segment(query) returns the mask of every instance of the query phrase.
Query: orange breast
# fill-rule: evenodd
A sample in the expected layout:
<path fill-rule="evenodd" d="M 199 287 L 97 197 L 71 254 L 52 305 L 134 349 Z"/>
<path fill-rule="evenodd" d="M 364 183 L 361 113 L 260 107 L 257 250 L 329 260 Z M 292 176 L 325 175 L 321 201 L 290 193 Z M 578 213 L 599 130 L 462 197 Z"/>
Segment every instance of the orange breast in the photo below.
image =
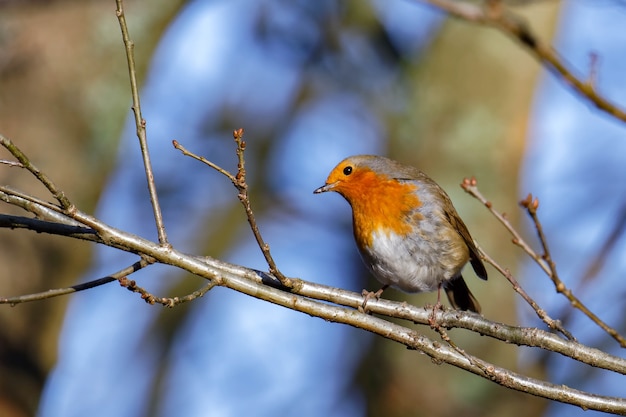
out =
<path fill-rule="evenodd" d="M 422 204 L 416 193 L 417 185 L 407 182 L 402 182 L 378 175 L 370 170 L 362 170 L 354 173 L 350 181 L 337 189 L 352 206 L 355 239 L 360 247 L 370 247 L 372 243 L 372 231 L 379 230 L 388 234 L 392 233 L 402 236 L 411 233 L 423 217 L 416 211 Z"/>

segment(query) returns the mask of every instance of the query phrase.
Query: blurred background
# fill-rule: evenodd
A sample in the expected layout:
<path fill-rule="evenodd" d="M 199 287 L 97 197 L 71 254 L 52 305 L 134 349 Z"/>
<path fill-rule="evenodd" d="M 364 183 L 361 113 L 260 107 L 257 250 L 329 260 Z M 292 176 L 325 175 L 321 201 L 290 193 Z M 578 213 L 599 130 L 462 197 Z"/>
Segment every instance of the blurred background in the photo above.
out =
<path fill-rule="evenodd" d="M 334 165 L 345 156 L 362 153 L 384 154 L 423 169 L 447 190 L 476 240 L 501 264 L 521 275 L 555 318 L 571 317 L 561 300 L 553 301 L 551 284 L 531 266 L 488 212 L 458 187 L 464 177 L 475 176 L 483 193 L 536 243 L 516 203 L 530 191 L 538 195 L 564 279 L 579 280 L 600 308 L 613 296 L 608 321 L 621 326 L 623 289 L 601 272 L 626 270 L 619 253 L 625 192 L 617 188 L 626 177 L 620 155 L 622 125 L 597 112 L 544 70 L 523 48 L 495 30 L 455 20 L 419 2 L 335 0 L 301 1 L 268 0 L 190 1 L 125 1 L 142 87 L 141 98 L 158 188 L 171 242 L 180 249 L 267 270 L 231 185 L 225 178 L 172 149 L 171 139 L 229 169 L 237 167 L 231 130 L 244 127 L 253 208 L 280 269 L 288 275 L 356 291 L 379 288 L 362 266 L 352 238 L 349 206 L 337 195 L 312 195 Z M 81 294 L 0 309 L 0 416 L 239 416 L 482 416 L 573 415 L 574 407 L 549 407 L 544 400 L 511 391 L 377 337 L 309 317 L 218 287 L 192 303 L 171 309 L 148 305 L 114 283 Z M 131 117 L 127 67 L 113 1 L 4 1 L 0 1 L 0 133 L 10 138 L 84 210 L 117 227 L 157 240 Z M 590 52 L 600 53 L 598 86 L 612 99 L 626 104 L 626 93 L 617 86 L 626 63 L 617 25 L 626 14 L 621 1 L 517 1 L 515 11 L 529 20 L 538 35 L 554 44 L 583 73 L 588 69 Z M 135 257 L 80 242 L 26 232 L 0 229 L 0 296 L 37 292 L 102 277 L 134 263 Z M 564 375 L 557 361 L 454 329 L 449 334 L 467 351 L 525 374 L 581 387 L 594 377 L 590 374 Z M 467 268 L 466 279 L 488 318 L 507 323 L 536 325 L 529 307 L 519 305 L 509 285 L 491 269 L 488 283 L 477 280 Z M 205 284 L 201 279 L 156 265 L 131 277 L 160 296 L 186 295 Z M 18 169 L 0 166 L 0 181 L 49 199 L 41 186 Z M 384 296 L 418 305 L 435 302 L 434 294 L 406 295 L 392 289 Z M 574 314 L 570 324 L 598 343 L 599 336 Z M 572 246 L 587 263 L 570 265 Z M 598 259 L 601 265 L 593 274 L 578 273 Z M 620 384 L 606 383 L 607 395 L 619 395 Z M 586 210 L 584 228 L 570 221 L 581 217 L 577 210 Z M 589 206 L 589 189 L 599 196 Z M 2 213 L 23 213 L 4 205 Z M 602 285 L 588 285 L 597 276 Z"/>

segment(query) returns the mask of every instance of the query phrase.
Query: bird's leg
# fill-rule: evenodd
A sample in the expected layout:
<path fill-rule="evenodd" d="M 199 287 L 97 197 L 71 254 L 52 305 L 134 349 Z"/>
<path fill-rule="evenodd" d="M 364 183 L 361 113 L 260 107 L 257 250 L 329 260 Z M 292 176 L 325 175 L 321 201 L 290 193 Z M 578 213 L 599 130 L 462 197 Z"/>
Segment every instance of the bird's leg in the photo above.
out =
<path fill-rule="evenodd" d="M 362 294 L 364 298 L 363 302 L 359 308 L 358 309 L 359 311 L 367 314 L 367 310 L 366 306 L 368 301 L 373 298 L 377 299 L 376 300 L 380 299 L 381 296 L 384 290 L 390 286 L 388 285 L 383 285 L 378 291 L 374 292 L 369 291 L 364 289 L 362 292 Z"/>
<path fill-rule="evenodd" d="M 441 301 L 441 295 L 442 283 L 439 283 L 438 287 L 437 298 L 437 302 L 435 306 L 438 309 L 442 307 Z"/>
<path fill-rule="evenodd" d="M 429 318 L 429 323 L 432 328 L 436 328 L 437 324 L 435 320 L 435 318 L 437 310 L 443 310 L 441 302 L 441 294 L 442 284 L 441 282 L 438 286 L 437 297 L 437 301 L 435 305 L 433 307 L 431 316 Z"/>

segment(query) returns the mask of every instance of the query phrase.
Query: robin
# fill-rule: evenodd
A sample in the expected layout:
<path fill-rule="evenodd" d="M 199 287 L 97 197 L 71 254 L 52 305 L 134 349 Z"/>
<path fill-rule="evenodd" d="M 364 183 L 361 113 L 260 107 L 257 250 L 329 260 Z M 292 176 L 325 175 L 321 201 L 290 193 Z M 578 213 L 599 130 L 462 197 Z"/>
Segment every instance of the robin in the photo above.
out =
<path fill-rule="evenodd" d="M 371 297 L 379 298 L 385 289 L 392 286 L 409 293 L 433 291 L 438 290 L 438 306 L 441 288 L 445 290 L 451 305 L 455 308 L 480 313 L 480 305 L 467 286 L 461 274 L 463 268 L 469 261 L 478 277 L 487 280 L 487 273 L 469 231 L 459 216 L 446 192 L 426 174 L 415 168 L 384 157 L 371 155 L 359 155 L 345 158 L 330 172 L 325 185 L 315 190 L 315 194 L 334 190 L 342 195 L 352 207 L 354 236 L 362 258 L 373 274 L 384 285 L 375 293 L 364 291 L 364 306 Z"/>

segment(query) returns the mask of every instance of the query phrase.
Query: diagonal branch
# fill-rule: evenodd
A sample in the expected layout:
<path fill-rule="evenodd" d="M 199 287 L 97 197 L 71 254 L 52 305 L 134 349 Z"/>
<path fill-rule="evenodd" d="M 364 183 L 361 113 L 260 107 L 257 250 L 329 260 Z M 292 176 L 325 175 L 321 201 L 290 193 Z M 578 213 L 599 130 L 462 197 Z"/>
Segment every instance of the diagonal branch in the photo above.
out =
<path fill-rule="evenodd" d="M 575 337 L 564 327 L 562 321 L 553 319 L 547 313 L 521 286 L 517 280 L 510 271 L 499 264 L 481 248 L 479 248 L 480 254 L 486 262 L 490 264 L 510 282 L 515 292 L 517 292 L 535 311 L 538 317 L 552 329 L 558 331 L 571 341 L 576 341 Z"/>
<path fill-rule="evenodd" d="M 8 186 L 0 186 L 0 200 L 10 204 L 14 205 L 34 214 L 36 216 L 43 219 L 47 219 L 49 217 L 56 217 L 60 219 L 67 219 L 62 208 L 54 204 L 42 200 L 22 192 L 15 190 Z"/>
<path fill-rule="evenodd" d="M 533 199 L 530 194 L 519 203 L 527 210 L 533 221 L 543 248 L 544 254 L 540 255 L 528 244 L 524 240 L 520 234 L 504 216 L 493 208 L 492 204 L 478 191 L 476 180 L 472 179 L 465 179 L 461 185 L 463 189 L 486 206 L 489 210 L 513 236 L 513 243 L 522 248 L 539 266 L 553 282 L 558 293 L 563 293 L 573 306 L 581 311 L 619 343 L 621 347 L 626 347 L 626 339 L 615 330 L 603 321 L 577 298 L 570 289 L 568 289 L 558 275 L 556 270 L 556 266 L 552 260 L 542 226 L 536 214 L 539 203 L 538 199 Z M 533 300 L 530 304 L 542 320 L 552 328 L 558 325 L 557 329 L 567 335 L 560 322 L 549 318 L 544 310 Z M 516 291 L 521 288 L 516 280 L 511 280 L 512 274 L 504 274 L 513 285 Z M 525 300 L 530 299 L 530 297 L 522 295 Z"/>
<path fill-rule="evenodd" d="M 608 334 L 619 343 L 622 348 L 626 348 L 626 340 L 618 331 L 607 324 L 597 315 L 586 306 L 565 284 L 560 278 L 557 272 L 555 263 L 552 258 L 547 241 L 542 225 L 537 215 L 537 210 L 539 206 L 539 201 L 536 197 L 533 201 L 532 195 L 529 194 L 526 198 L 519 203 L 524 207 L 534 223 L 544 253 L 541 257 L 547 264 L 549 268 L 547 274 L 552 281 L 557 292 L 563 294 L 568 300 L 572 306 L 582 312 Z"/>
<path fill-rule="evenodd" d="M 0 304 L 9 304 L 14 307 L 16 304 L 42 300 L 69 294 L 97 287 L 123 278 L 149 265 L 149 262 L 142 258 L 141 260 L 128 267 L 121 270 L 108 276 L 94 280 L 85 283 L 79 284 L 65 288 L 54 289 L 43 292 L 7 298 L 0 297 Z"/>
<path fill-rule="evenodd" d="M 584 77 L 576 74 L 556 51 L 540 39 L 523 19 L 506 9 L 501 1 L 487 1 L 484 6 L 466 1 L 452 0 L 415 0 L 437 7 L 452 16 L 469 22 L 491 26 L 516 40 L 527 48 L 534 57 L 545 67 L 560 77 L 564 83 L 569 85 L 583 97 L 600 110 L 609 114 L 622 122 L 626 122 L 626 111 L 598 93 L 593 81 L 596 70 L 592 64 L 590 77 Z"/>
<path fill-rule="evenodd" d="M 513 243 L 519 246 L 537 262 L 543 268 L 544 272 L 548 273 L 546 266 L 529 245 L 524 240 L 521 235 L 513 226 L 503 214 L 494 209 L 493 204 L 483 196 L 478 189 L 476 178 L 465 178 L 461 184 L 461 188 L 482 203 L 507 230 L 513 237 Z M 542 307 L 533 299 L 527 293 L 509 271 L 499 265 L 483 251 L 480 251 L 486 261 L 496 268 L 511 284 L 513 288 L 533 309 L 539 318 L 551 328 L 560 332 L 570 339 L 574 339 L 571 333 L 563 327 L 562 323 L 558 320 L 552 319 Z"/>
<path fill-rule="evenodd" d="M 62 191 L 61 192 L 48 176 L 39 170 L 29 159 L 11 140 L 0 134 L 0 144 L 4 147 L 20 162 L 21 166 L 31 172 L 49 191 L 57 200 L 61 205 L 62 209 L 69 210 L 74 206 L 72 204 Z"/>

